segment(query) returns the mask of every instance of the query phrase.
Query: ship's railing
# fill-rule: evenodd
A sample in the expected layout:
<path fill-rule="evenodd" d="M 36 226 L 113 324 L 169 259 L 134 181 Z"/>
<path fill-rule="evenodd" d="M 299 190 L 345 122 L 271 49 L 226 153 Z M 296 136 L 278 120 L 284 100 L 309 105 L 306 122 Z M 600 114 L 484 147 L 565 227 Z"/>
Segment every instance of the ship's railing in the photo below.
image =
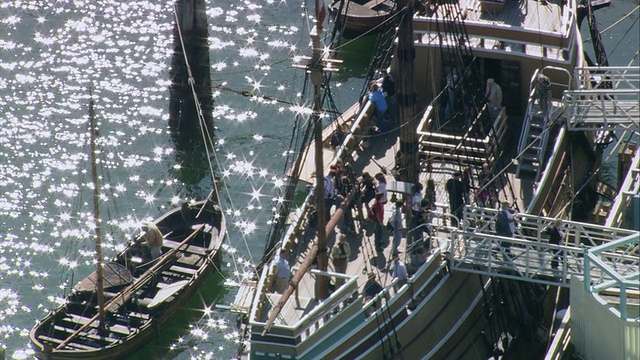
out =
<path fill-rule="evenodd" d="M 355 121 L 352 123 L 350 131 L 347 135 L 342 145 L 337 148 L 330 164 L 335 164 L 341 157 L 354 151 L 359 144 L 357 139 L 357 135 L 364 131 L 369 119 L 373 116 L 374 108 L 372 103 L 366 100 L 357 114 Z M 296 210 L 292 218 L 292 223 L 287 229 L 278 249 L 274 254 L 279 254 L 279 249 L 291 249 L 295 246 L 300 235 L 304 230 L 308 214 L 312 207 L 314 196 L 314 189 L 312 186 L 309 190 L 302 206 Z M 273 281 L 275 269 L 271 266 L 266 266 L 262 273 L 255 294 L 259 294 L 260 300 L 255 302 L 252 307 L 249 319 L 255 319 L 261 313 L 263 305 L 267 300 L 265 295 L 268 291 Z M 345 120 L 339 117 L 340 122 Z"/>
<path fill-rule="evenodd" d="M 419 137 L 419 141 L 422 146 L 419 151 L 430 159 L 436 158 L 462 160 L 468 163 L 476 163 L 481 164 L 489 160 L 492 164 L 495 159 L 495 154 L 499 154 L 502 149 L 499 147 L 507 133 L 507 121 L 506 108 L 503 106 L 494 119 L 493 126 L 495 133 L 491 133 L 483 138 L 475 138 L 466 134 L 462 136 L 440 133 L 438 130 L 440 126 L 438 118 L 435 113 L 435 107 L 433 104 L 440 100 L 437 98 L 432 101 L 423 114 L 416 130 Z M 434 148 L 439 151 L 429 151 Z"/>
<path fill-rule="evenodd" d="M 639 259 L 640 235 L 639 231 L 618 240 L 589 249 L 585 257 L 585 289 L 593 294 L 597 294 L 607 290 L 614 290 L 619 293 L 620 304 L 617 310 L 613 309 L 621 319 L 627 319 L 627 299 L 630 291 L 635 291 L 635 297 L 640 289 L 640 273 L 638 270 Z"/>
<path fill-rule="evenodd" d="M 567 63 L 571 61 L 577 30 L 575 8 L 575 0 L 570 0 L 562 9 L 562 16 L 560 28 L 556 30 L 535 28 L 527 28 L 496 22 L 494 17 L 491 21 L 473 20 L 468 19 L 464 20 L 465 31 L 468 35 L 471 46 L 475 49 L 481 49 L 488 52 L 503 53 L 510 55 L 516 54 L 520 57 L 529 57 L 533 59 L 539 59 L 542 55 L 546 60 L 561 63 Z M 450 35 L 438 34 L 442 26 L 443 19 L 438 17 L 438 11 L 432 16 L 414 16 L 413 25 L 417 41 L 416 46 L 438 46 L 447 44 L 451 46 L 458 46 L 460 39 Z"/>
<path fill-rule="evenodd" d="M 544 360 L 562 360 L 570 344 L 571 337 L 570 314 L 570 306 L 566 311 L 566 312 L 562 319 L 561 323 L 555 332 L 552 342 L 545 356 Z"/>
<path fill-rule="evenodd" d="M 373 298 L 367 302 L 363 302 L 363 297 L 358 288 L 357 282 L 358 276 L 353 276 L 337 273 L 312 270 L 304 276 L 310 277 L 327 276 L 334 278 L 342 278 L 347 281 L 326 299 L 318 304 L 298 320 L 287 325 L 276 321 L 267 334 L 269 340 L 263 340 L 261 333 L 266 323 L 257 318 L 253 312 L 250 321 L 252 336 L 252 352 L 258 351 L 264 353 L 265 357 L 273 357 L 277 354 L 302 358 L 306 356 L 318 358 L 309 354 L 330 349 L 329 343 L 324 349 L 317 345 L 322 341 L 327 341 L 338 326 L 355 329 L 366 324 L 366 318 L 374 316 L 379 317 L 382 323 L 389 321 L 389 317 L 400 311 L 407 311 L 406 307 L 410 304 L 416 305 L 427 298 L 428 289 L 434 287 L 434 283 L 440 279 L 439 273 L 444 266 L 439 251 L 436 251 L 405 284 L 400 284 L 396 278 Z M 268 341 L 267 352 L 260 348 L 262 341 Z"/>
<path fill-rule="evenodd" d="M 450 248 L 450 261 L 452 269 L 475 273 L 530 281 L 543 284 L 568 287 L 571 275 L 583 276 L 585 249 L 608 243 L 634 233 L 628 229 L 609 228 L 597 225 L 570 221 L 563 221 L 564 243 L 560 245 L 550 244 L 543 230 L 552 226 L 555 219 L 525 214 L 515 215 L 518 226 L 512 238 L 495 235 L 495 220 L 500 210 L 465 206 L 463 225 L 462 229 L 453 232 Z M 627 268 L 638 270 L 637 264 L 628 253 L 606 253 L 611 259 L 618 257 Z M 556 257 L 558 262 L 558 269 L 554 269 L 552 261 Z"/>

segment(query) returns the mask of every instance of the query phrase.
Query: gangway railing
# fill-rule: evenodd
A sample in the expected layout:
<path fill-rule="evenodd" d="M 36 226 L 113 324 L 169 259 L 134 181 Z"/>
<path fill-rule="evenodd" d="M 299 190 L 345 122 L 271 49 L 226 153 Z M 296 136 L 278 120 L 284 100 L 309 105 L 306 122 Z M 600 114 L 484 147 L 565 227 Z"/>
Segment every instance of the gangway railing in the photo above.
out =
<path fill-rule="evenodd" d="M 561 245 L 550 244 L 543 230 L 548 227 L 552 227 L 555 219 L 526 214 L 516 215 L 518 226 L 512 238 L 495 235 L 495 220 L 500 210 L 465 206 L 463 225 L 462 229 L 453 231 L 450 246 L 450 268 L 456 270 L 556 286 L 568 287 L 571 275 L 584 276 L 585 267 L 584 258 L 587 249 L 611 242 L 634 233 L 632 230 L 602 227 L 598 225 L 568 221 L 563 222 L 564 241 Z M 624 261 L 624 266 L 638 267 L 628 261 Z M 599 276 L 596 269 L 591 276 Z M 616 254 L 608 254 L 611 258 L 615 258 Z M 558 266 L 554 266 L 554 257 Z"/>
<path fill-rule="evenodd" d="M 619 130 L 624 131 L 638 129 L 640 113 L 640 67 L 585 67 L 575 69 L 574 74 L 578 81 L 585 82 L 593 80 L 605 81 L 613 83 L 613 88 L 580 89 L 565 92 L 563 99 L 568 131 L 614 131 Z"/>
<path fill-rule="evenodd" d="M 589 249 L 585 257 L 585 289 L 593 294 L 597 294 L 607 290 L 613 290 L 619 293 L 619 301 L 618 316 L 623 319 L 627 320 L 627 305 L 628 291 L 635 290 L 636 294 L 640 287 L 640 273 L 638 270 L 640 232 L 635 233 L 621 239 L 596 247 Z"/>

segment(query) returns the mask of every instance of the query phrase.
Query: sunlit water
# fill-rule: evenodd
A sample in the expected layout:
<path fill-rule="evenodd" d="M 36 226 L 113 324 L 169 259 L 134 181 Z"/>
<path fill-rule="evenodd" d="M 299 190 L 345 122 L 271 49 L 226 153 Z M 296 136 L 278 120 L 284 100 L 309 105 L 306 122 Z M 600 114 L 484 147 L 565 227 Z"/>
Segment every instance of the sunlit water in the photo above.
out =
<path fill-rule="evenodd" d="M 6 347 L 8 358 L 29 358 L 32 354 L 28 344 L 28 332 L 34 322 L 61 301 L 72 285 L 92 271 L 94 244 L 91 235 L 92 204 L 87 139 L 88 89 L 92 88 L 100 134 L 99 138 L 105 258 L 114 254 L 136 233 L 140 222 L 154 218 L 177 203 L 206 195 L 211 176 L 191 176 L 201 170 L 184 168 L 188 154 L 177 154 L 168 130 L 169 65 L 172 48 L 173 5 L 171 1 L 114 1 L 110 0 L 4 1 L 0 5 L 0 216 L 0 346 Z M 236 285 L 262 253 L 273 201 L 282 185 L 283 162 L 297 107 L 220 90 L 215 93 L 216 155 L 212 164 L 223 178 L 221 198 L 230 228 L 220 271 L 210 276 L 201 291 L 156 342 L 133 357 L 140 358 L 234 358 L 237 345 L 234 316 L 215 309 L 215 303 L 227 304 L 233 300 Z M 299 101 L 303 73 L 291 67 L 291 58 L 309 53 L 308 16 L 299 0 L 279 0 L 231 2 L 208 0 L 213 83 L 293 102 Z M 360 53 L 353 55 L 346 46 L 344 71 L 334 78 L 334 97 L 342 111 L 358 96 L 365 61 Z M 625 66 L 638 48 L 637 22 L 630 39 L 616 45 L 612 64 Z M 637 6 L 637 1 L 616 2 L 606 21 L 599 15 L 602 29 Z M 606 42 L 618 42 L 629 27 L 623 25 L 604 36 Z M 627 23 L 637 20 L 637 13 Z"/>

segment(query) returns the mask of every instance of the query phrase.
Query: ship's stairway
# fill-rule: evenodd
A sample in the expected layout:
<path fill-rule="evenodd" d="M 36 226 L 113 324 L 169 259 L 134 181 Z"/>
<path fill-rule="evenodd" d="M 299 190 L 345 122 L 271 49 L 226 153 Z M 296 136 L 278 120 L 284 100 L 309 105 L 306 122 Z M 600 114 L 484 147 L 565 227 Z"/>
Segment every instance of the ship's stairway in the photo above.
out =
<path fill-rule="evenodd" d="M 533 177 L 537 180 L 540 175 L 541 170 L 545 161 L 545 157 L 549 155 L 553 142 L 548 140 L 554 138 L 556 134 L 557 128 L 553 126 L 563 116 L 564 110 L 564 106 L 563 102 L 556 99 L 552 99 L 552 105 L 548 113 L 544 113 L 540 105 L 536 101 L 536 80 L 540 71 L 536 71 L 531 78 L 528 103 L 518 145 L 518 160 L 516 170 L 516 177 Z M 571 75 L 568 73 L 568 80 L 566 84 L 553 83 L 552 85 L 569 89 Z M 542 72 L 547 71 L 557 71 L 566 72 L 566 70 L 553 67 L 545 67 Z"/>
<path fill-rule="evenodd" d="M 624 278 L 630 281 L 639 279 L 638 232 L 626 229 L 605 227 L 588 223 L 563 221 L 562 228 L 565 238 L 560 245 L 550 244 L 544 230 L 553 226 L 555 219 L 527 214 L 516 215 L 517 229 L 512 238 L 495 235 L 495 220 L 500 210 L 465 206 L 463 228 L 452 232 L 452 239 L 450 243 L 450 266 L 453 271 L 461 271 L 555 286 L 569 287 L 571 277 L 575 275 L 592 279 L 612 279 L 613 275 L 608 273 L 599 266 L 592 267 L 586 263 L 587 253 L 594 248 L 607 245 L 630 236 L 636 240 L 620 248 L 612 248 L 603 253 L 599 260 L 605 265 L 616 270 Z M 553 266 L 554 258 L 557 258 L 557 266 Z"/>

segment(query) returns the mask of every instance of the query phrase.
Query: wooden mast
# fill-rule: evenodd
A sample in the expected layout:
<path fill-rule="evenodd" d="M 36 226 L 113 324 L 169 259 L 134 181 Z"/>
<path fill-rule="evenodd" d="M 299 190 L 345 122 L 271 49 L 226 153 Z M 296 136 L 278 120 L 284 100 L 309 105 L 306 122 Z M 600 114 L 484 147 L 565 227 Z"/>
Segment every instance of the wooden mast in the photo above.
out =
<path fill-rule="evenodd" d="M 398 8 L 402 11 L 400 27 L 398 34 L 398 39 L 397 56 L 399 77 L 398 98 L 403 124 L 401 124 L 400 135 L 400 166 L 401 170 L 399 176 L 401 180 L 415 184 L 419 179 L 419 164 L 418 151 L 419 143 L 416 131 L 419 121 L 416 115 L 416 94 L 413 82 L 413 64 L 415 56 L 415 50 L 413 44 L 413 28 L 412 24 L 414 9 L 414 0 L 399 0 L 397 4 Z"/>
<path fill-rule="evenodd" d="M 105 325 L 104 296 L 104 286 L 102 262 L 101 234 L 100 223 L 100 195 L 97 170 L 96 157 L 96 140 L 95 117 L 94 104 L 91 91 L 90 95 L 91 97 L 89 106 L 90 136 L 90 145 L 93 187 L 94 223 L 94 229 L 96 237 L 96 263 L 97 285 L 97 289 L 99 320 L 98 329 L 103 330 Z"/>
<path fill-rule="evenodd" d="M 321 86 L 324 80 L 323 71 L 337 71 L 337 68 L 323 68 L 323 62 L 340 62 L 332 59 L 322 59 L 320 36 L 326 11 L 323 3 L 320 9 L 319 0 L 315 0 L 317 24 L 311 32 L 313 51 L 313 55 L 304 69 L 310 73 L 311 80 L 314 86 L 314 98 L 313 113 L 311 118 L 315 125 L 314 140 L 316 175 L 315 199 L 316 203 L 318 229 L 317 242 L 311 248 L 307 256 L 290 281 L 288 287 L 282 294 L 278 303 L 271 311 L 267 322 L 262 333 L 263 337 L 269 331 L 285 304 L 296 289 L 305 274 L 313 264 L 313 260 L 317 258 L 317 266 L 319 270 L 326 271 L 328 267 L 328 256 L 326 238 L 335 228 L 344 211 L 350 211 L 348 208 L 355 195 L 355 190 L 349 193 L 330 220 L 325 218 L 324 179 L 323 151 L 322 140 L 322 124 L 320 116 L 321 106 Z M 324 276 L 318 276 L 316 280 L 316 300 L 322 300 L 328 298 L 328 278 Z M 294 67 L 302 67 L 294 65 Z"/>
<path fill-rule="evenodd" d="M 324 79 L 321 59 L 322 58 L 320 36 L 322 32 L 322 23 L 325 19 L 321 15 L 321 11 L 319 7 L 319 0 L 315 0 L 316 21 L 316 25 L 311 32 L 313 50 L 312 57 L 309 63 L 310 77 L 313 84 L 314 92 L 314 97 L 312 121 L 315 125 L 315 142 L 316 188 L 315 196 L 318 220 L 317 249 L 317 264 L 319 270 L 326 271 L 328 267 L 328 260 L 325 225 L 328 220 L 325 215 L 327 210 L 325 204 L 324 172 L 322 134 L 323 128 L 320 113 L 322 107 L 321 88 Z M 315 294 L 317 300 L 325 300 L 328 296 L 328 278 L 321 276 L 316 279 Z"/>

